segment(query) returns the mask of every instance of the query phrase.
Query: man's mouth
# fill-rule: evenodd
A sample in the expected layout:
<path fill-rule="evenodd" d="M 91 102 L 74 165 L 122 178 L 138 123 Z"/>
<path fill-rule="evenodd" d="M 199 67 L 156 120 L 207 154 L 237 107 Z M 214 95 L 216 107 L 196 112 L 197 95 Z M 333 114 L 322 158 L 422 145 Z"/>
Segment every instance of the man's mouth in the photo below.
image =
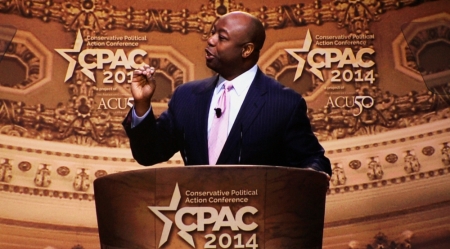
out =
<path fill-rule="evenodd" d="M 214 56 L 208 49 L 207 47 L 205 50 L 206 55 L 205 53 L 205 56 L 207 60 L 210 60 L 214 58 Z"/>

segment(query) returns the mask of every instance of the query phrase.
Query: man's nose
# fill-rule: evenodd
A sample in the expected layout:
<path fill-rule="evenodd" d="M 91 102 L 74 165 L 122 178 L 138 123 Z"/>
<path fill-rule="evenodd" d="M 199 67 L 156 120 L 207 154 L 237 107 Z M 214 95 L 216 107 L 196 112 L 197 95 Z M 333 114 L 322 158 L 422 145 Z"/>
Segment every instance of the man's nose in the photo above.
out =
<path fill-rule="evenodd" d="M 208 47 L 209 46 L 215 46 L 216 42 L 215 34 L 213 34 L 209 36 L 207 40 Z"/>

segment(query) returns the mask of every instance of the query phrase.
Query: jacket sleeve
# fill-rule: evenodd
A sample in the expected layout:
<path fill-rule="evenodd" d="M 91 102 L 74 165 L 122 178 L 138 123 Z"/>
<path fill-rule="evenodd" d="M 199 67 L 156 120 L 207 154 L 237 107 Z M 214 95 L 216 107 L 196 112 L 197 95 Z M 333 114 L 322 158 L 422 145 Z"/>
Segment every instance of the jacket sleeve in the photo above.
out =
<path fill-rule="evenodd" d="M 311 168 L 315 170 L 324 172 L 331 176 L 332 173 L 330 161 L 324 154 L 325 152 L 312 130 L 310 121 L 307 115 L 307 108 L 305 100 L 301 97 L 293 111 L 290 120 L 287 125 L 284 136 L 284 147 L 285 156 L 289 165 L 296 167 L 307 168 Z"/>
<path fill-rule="evenodd" d="M 129 139 L 131 151 L 134 158 L 140 165 L 148 166 L 169 160 L 178 150 L 173 122 L 173 118 L 171 114 L 171 109 L 169 103 L 169 109 L 162 113 L 158 119 L 156 119 L 152 110 L 144 120 L 135 127 L 131 128 L 131 109 L 130 111 L 124 120 L 122 124 Z"/>

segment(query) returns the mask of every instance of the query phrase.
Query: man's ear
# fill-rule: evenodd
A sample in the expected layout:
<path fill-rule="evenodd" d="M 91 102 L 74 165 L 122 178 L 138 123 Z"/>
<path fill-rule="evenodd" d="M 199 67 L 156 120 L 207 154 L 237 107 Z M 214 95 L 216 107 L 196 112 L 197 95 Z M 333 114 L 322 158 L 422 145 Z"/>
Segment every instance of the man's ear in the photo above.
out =
<path fill-rule="evenodd" d="M 243 58 L 247 58 L 252 54 L 255 49 L 255 45 L 252 43 L 247 43 L 243 45 L 242 52 L 242 56 Z"/>

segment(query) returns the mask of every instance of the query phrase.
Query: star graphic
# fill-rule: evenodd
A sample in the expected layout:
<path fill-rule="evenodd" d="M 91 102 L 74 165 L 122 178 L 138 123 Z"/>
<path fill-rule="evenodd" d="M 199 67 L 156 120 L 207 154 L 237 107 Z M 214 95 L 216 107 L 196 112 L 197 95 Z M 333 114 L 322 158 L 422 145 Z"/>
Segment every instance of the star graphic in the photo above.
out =
<path fill-rule="evenodd" d="M 78 30 L 77 35 L 77 37 L 73 48 L 71 49 L 55 49 L 61 56 L 69 62 L 69 65 L 66 74 L 64 82 L 67 82 L 73 75 L 77 61 L 75 60 L 69 55 L 66 53 L 78 53 L 81 51 L 83 44 L 83 38 L 80 30 Z M 95 82 L 95 78 L 93 73 L 84 67 L 81 71 L 88 77 Z"/>
<path fill-rule="evenodd" d="M 59 54 L 69 62 L 69 64 L 66 75 L 65 80 L 65 82 L 71 78 L 76 65 L 77 61 L 67 54 L 68 53 L 79 53 L 81 50 L 83 43 L 83 38 L 82 38 L 80 30 L 78 30 L 77 36 L 73 49 L 55 49 Z"/>
<path fill-rule="evenodd" d="M 298 61 L 298 63 L 294 79 L 293 81 L 295 81 L 299 78 L 301 77 L 305 64 L 306 61 L 296 53 L 304 53 L 309 52 L 312 44 L 312 38 L 309 29 L 308 30 L 303 44 L 303 48 L 293 48 L 285 49 L 285 51 Z M 316 68 L 311 68 L 310 71 L 315 75 L 321 79 L 323 82 L 323 76 L 321 72 Z"/>
<path fill-rule="evenodd" d="M 177 183 L 174 190 L 171 201 L 169 205 L 169 206 L 162 207 L 154 206 L 148 206 L 149 209 L 159 218 L 164 222 L 164 225 L 160 240 L 159 247 L 160 247 L 166 243 L 168 239 L 171 228 L 173 224 L 174 223 L 161 212 L 162 211 L 176 211 L 180 202 L 181 198 L 180 189 L 179 191 L 178 183 Z M 191 246 L 195 247 L 194 244 L 192 237 L 188 234 L 186 232 L 180 231 L 178 234 L 190 244 Z"/>

